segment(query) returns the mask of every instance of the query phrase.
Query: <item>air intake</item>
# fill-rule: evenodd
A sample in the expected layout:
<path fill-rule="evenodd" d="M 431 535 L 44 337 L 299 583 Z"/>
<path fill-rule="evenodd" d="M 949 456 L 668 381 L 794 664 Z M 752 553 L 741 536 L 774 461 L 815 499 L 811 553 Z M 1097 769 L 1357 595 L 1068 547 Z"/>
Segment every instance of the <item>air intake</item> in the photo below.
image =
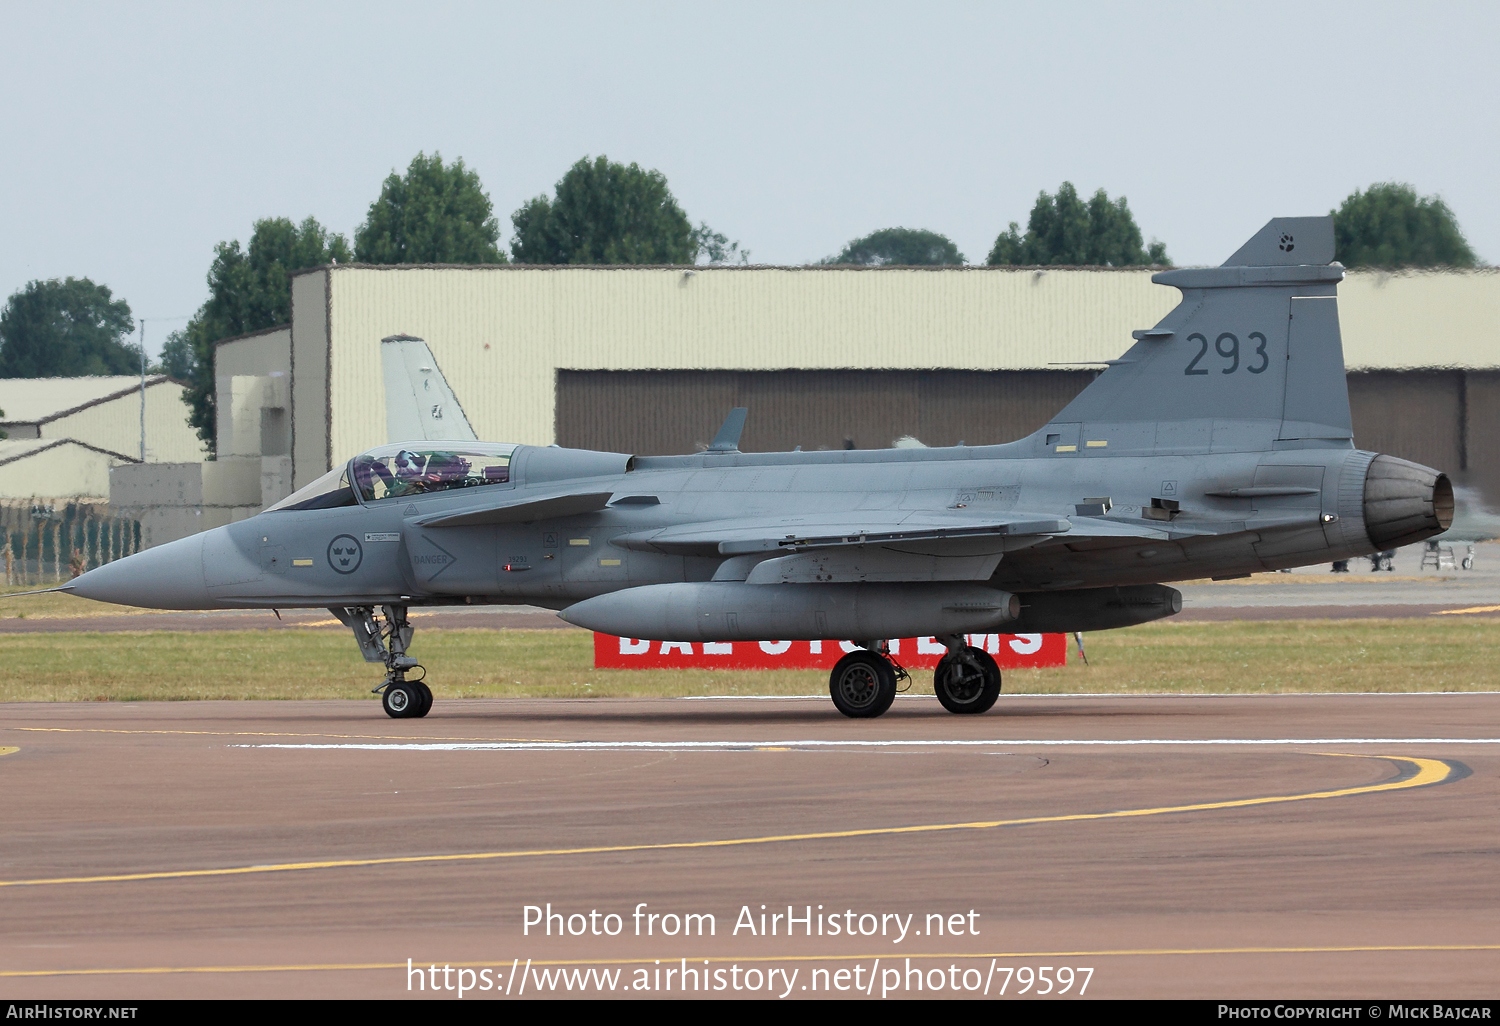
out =
<path fill-rule="evenodd" d="M 1445 474 L 1422 465 L 1386 455 L 1378 455 L 1371 463 L 1367 471 L 1364 488 L 1364 519 L 1371 542 L 1377 550 L 1387 550 L 1427 539 L 1449 528 L 1453 520 L 1454 498 L 1451 482 Z"/>

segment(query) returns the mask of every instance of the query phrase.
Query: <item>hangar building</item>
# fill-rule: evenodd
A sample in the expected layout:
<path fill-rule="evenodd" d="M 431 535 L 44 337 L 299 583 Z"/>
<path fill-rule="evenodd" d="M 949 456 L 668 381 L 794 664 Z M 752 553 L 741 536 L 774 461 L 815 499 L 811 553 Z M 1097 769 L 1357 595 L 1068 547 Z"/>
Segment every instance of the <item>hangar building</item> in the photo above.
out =
<path fill-rule="evenodd" d="M 0 499 L 71 499 L 103 502 L 109 494 L 109 468 L 141 461 L 143 437 L 146 460 L 161 462 L 203 460 L 205 447 L 185 419 L 184 386 L 162 375 L 146 377 L 144 391 L 140 377 L 124 376 L 0 379 L 0 427 L 9 437 L 0 441 Z"/>

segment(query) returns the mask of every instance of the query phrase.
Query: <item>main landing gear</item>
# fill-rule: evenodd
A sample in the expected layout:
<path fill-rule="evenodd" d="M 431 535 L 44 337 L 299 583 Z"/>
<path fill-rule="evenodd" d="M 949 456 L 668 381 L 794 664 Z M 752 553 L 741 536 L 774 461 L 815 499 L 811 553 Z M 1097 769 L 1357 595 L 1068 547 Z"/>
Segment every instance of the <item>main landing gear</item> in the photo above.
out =
<path fill-rule="evenodd" d="M 422 668 L 415 659 L 406 655 L 414 630 L 407 619 L 407 607 L 403 605 L 380 606 L 384 621 L 377 620 L 374 606 L 344 607 L 331 607 L 330 612 L 353 631 L 366 662 L 383 663 L 387 671 L 383 682 L 372 691 L 382 694 L 382 707 L 391 718 L 420 718 L 428 714 L 433 702 L 433 694 L 421 679 L 407 680 L 406 675 L 409 671 Z"/>
<path fill-rule="evenodd" d="M 951 635 L 937 638 L 949 648 L 935 669 L 934 688 L 939 701 L 948 712 L 959 714 L 976 714 L 985 712 L 993 706 L 1000 694 L 1002 683 L 1000 670 L 994 659 L 982 649 L 964 644 L 962 636 Z"/>
<path fill-rule="evenodd" d="M 871 718 L 879 716 L 889 709 L 894 700 L 900 680 L 909 679 L 907 672 L 892 660 L 884 642 L 868 642 L 866 646 L 842 657 L 832 670 L 830 678 L 830 694 L 835 705 L 842 714 L 854 718 Z"/>
<path fill-rule="evenodd" d="M 863 647 L 839 659 L 830 676 L 830 695 L 840 713 L 853 718 L 873 718 L 881 715 L 892 706 L 900 681 L 909 680 L 909 674 L 892 657 L 885 642 L 855 642 Z M 962 636 L 948 635 L 936 638 L 948 647 L 934 674 L 934 688 L 941 705 L 950 712 L 960 714 L 982 714 L 993 706 L 1001 691 L 1001 673 L 993 658 L 982 649 L 964 644 Z"/>

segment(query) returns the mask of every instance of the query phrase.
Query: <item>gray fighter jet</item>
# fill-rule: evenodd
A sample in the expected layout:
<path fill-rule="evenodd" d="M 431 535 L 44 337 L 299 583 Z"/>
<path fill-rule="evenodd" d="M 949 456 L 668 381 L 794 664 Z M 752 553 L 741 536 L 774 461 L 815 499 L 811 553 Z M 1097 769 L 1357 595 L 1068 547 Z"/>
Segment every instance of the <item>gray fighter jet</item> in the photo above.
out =
<path fill-rule="evenodd" d="M 1163 271 L 1152 280 L 1181 290 L 1182 301 L 1046 425 L 1028 438 L 1001 445 L 747 454 L 737 449 L 746 410 L 734 410 L 706 452 L 660 457 L 467 441 L 399 443 L 365 451 L 256 517 L 113 562 L 76 578 L 64 589 L 88 598 L 159 608 L 327 607 L 351 628 L 367 661 L 384 663 L 383 706 L 391 717 L 425 716 L 432 694 L 412 672 L 410 607 L 462 603 L 528 603 L 554 608 L 573 624 L 619 636 L 667 641 L 850 640 L 858 647 L 831 671 L 831 699 L 849 717 L 877 717 L 891 705 L 903 672 L 880 639 L 935 635 L 948 647 L 933 682 L 943 706 L 955 713 L 982 713 L 995 703 L 1002 681 L 993 659 L 963 639 L 966 633 L 1097 631 L 1155 620 L 1180 610 L 1181 595 L 1162 581 L 1234 576 L 1357 556 L 1426 539 L 1451 526 L 1454 492 L 1444 473 L 1353 445 L 1335 294 L 1344 270 L 1334 262 L 1331 218 L 1275 218 L 1220 267 Z"/>

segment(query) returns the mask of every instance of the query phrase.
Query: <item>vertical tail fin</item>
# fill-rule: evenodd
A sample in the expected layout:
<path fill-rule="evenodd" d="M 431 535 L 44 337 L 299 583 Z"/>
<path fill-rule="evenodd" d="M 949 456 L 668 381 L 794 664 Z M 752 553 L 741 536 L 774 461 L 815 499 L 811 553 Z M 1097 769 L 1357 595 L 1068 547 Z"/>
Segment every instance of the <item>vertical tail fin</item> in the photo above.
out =
<path fill-rule="evenodd" d="M 1137 342 L 1034 437 L 1046 451 L 1164 452 L 1259 451 L 1277 448 L 1352 447 L 1352 431 L 1335 295 L 1344 270 L 1332 261 L 1334 245 L 1332 218 L 1274 218 L 1220 267 L 1172 270 L 1154 274 L 1152 281 L 1181 289 L 1182 302 L 1154 328 L 1133 332 Z"/>
<path fill-rule="evenodd" d="M 396 335 L 382 339 L 381 347 L 386 397 L 387 442 L 418 440 L 475 440 L 476 436 L 461 406 L 437 364 L 424 340 L 409 335 Z"/>

